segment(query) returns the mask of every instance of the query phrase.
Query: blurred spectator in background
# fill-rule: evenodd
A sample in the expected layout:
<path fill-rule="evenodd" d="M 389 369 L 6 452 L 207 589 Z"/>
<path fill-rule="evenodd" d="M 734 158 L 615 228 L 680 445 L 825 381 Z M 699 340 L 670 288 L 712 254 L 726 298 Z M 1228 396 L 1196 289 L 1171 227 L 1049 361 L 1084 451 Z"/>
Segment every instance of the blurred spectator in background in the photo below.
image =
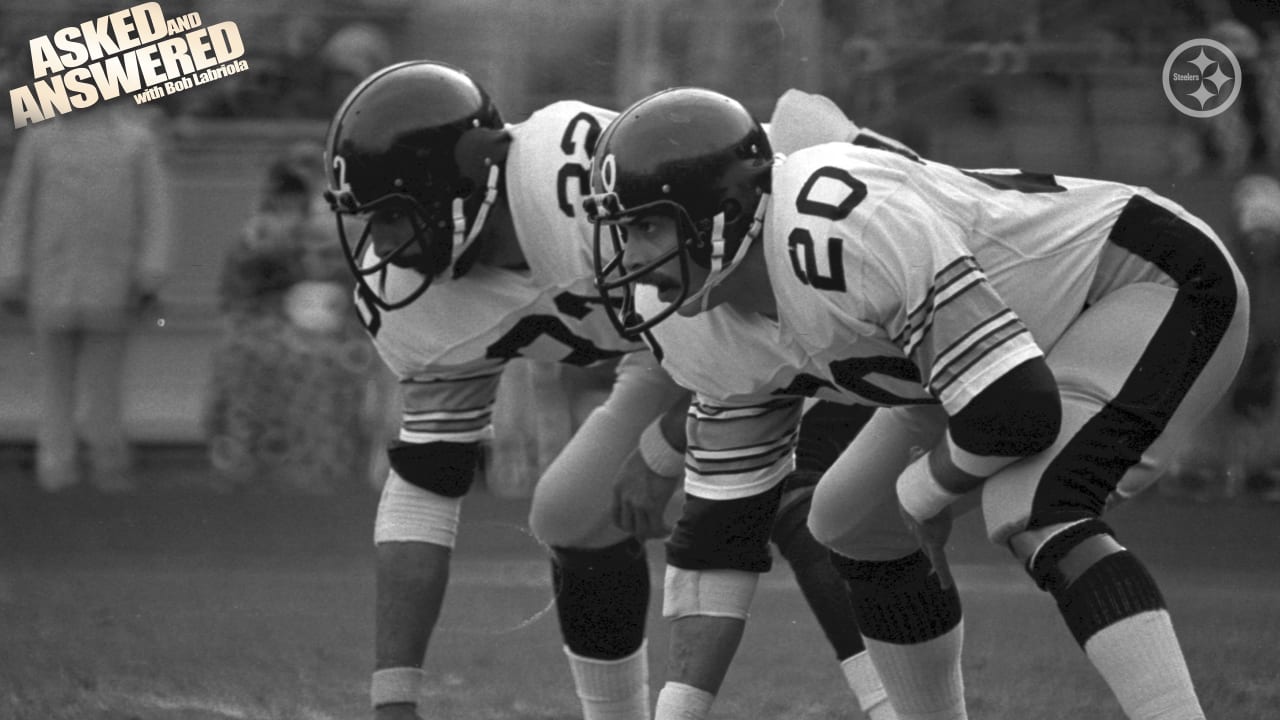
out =
<path fill-rule="evenodd" d="M 321 86 L 319 97 L 319 113 L 327 118 L 336 112 L 349 93 L 363 80 L 377 70 L 392 63 L 391 43 L 383 31 L 370 23 L 351 23 L 337 30 L 325 43 L 319 54 Z"/>
<path fill-rule="evenodd" d="M 1215 169 L 1237 177 L 1244 173 L 1273 170 L 1280 155 L 1280 56 L 1275 26 L 1270 24 L 1251 26 L 1236 19 L 1225 19 L 1208 28 L 1207 36 L 1221 42 L 1231 50 L 1241 65 L 1240 91 L 1235 103 L 1224 112 L 1212 118 L 1204 125 L 1208 131 L 1206 139 L 1207 153 Z"/>
<path fill-rule="evenodd" d="M 1212 170 L 1223 175 L 1231 188 L 1231 225 L 1225 238 L 1250 287 L 1252 308 L 1249 349 L 1230 396 L 1221 404 L 1182 454 L 1174 482 L 1166 483 L 1167 492 L 1203 501 L 1220 494 L 1230 498 L 1245 494 L 1271 502 L 1280 502 L 1280 448 L 1274 440 L 1280 435 L 1280 405 L 1277 401 L 1277 374 L 1280 370 L 1280 257 L 1280 119 L 1280 15 L 1257 3 L 1231 2 L 1235 16 L 1215 23 L 1206 34 L 1229 47 L 1241 64 L 1240 94 L 1235 104 L 1208 122 L 1205 143 Z"/>
<path fill-rule="evenodd" d="M 179 96 L 185 115 L 213 118 L 297 118 L 328 119 L 338 108 L 347 95 L 363 78 L 392 62 L 392 43 L 384 31 L 372 23 L 354 22 L 340 27 L 328 37 L 322 19 L 314 14 L 294 14 L 282 15 L 274 25 L 273 46 L 251 46 L 250 71 L 236 74 Z"/>
<path fill-rule="evenodd" d="M 313 143 L 296 143 L 268 168 L 262 200 L 237 243 L 229 251 L 219 282 L 220 307 L 226 330 L 215 352 L 205 423 L 212 463 L 232 489 L 275 490 L 323 493 L 369 487 L 375 435 L 380 431 L 373 408 L 382 408 L 377 396 L 379 371 L 372 349 L 351 307 L 351 281 L 326 208 L 320 206 L 319 184 L 323 182 L 322 149 Z"/>
<path fill-rule="evenodd" d="M 274 82 L 279 85 L 273 114 L 288 117 L 324 117 L 332 111 L 323 107 L 322 96 L 322 83 L 318 69 L 320 62 L 320 53 L 325 40 L 325 27 L 318 16 L 308 13 L 291 13 L 282 18 L 280 30 L 281 34 L 280 54 L 274 57 L 273 68 Z"/>
<path fill-rule="evenodd" d="M 168 177 L 163 159 L 164 139 L 155 126 L 154 112 L 122 100 L 80 110 L 20 131 L 0 222 L 0 297 L 8 311 L 27 314 L 35 334 L 43 404 L 37 435 L 37 477 L 40 488 L 51 493 L 77 485 L 81 479 L 79 440 L 85 443 L 89 483 L 101 492 L 116 493 L 133 491 L 131 450 L 122 425 L 121 383 L 128 331 L 137 317 L 156 302 L 157 292 L 167 272 L 172 235 Z"/>
<path fill-rule="evenodd" d="M 1233 197 L 1235 254 L 1251 290 L 1252 312 L 1249 347 L 1231 398 L 1231 409 L 1244 425 L 1237 434 L 1239 471 L 1238 476 L 1244 491 L 1254 493 L 1268 502 L 1280 502 L 1280 448 L 1275 441 L 1280 435 L 1280 404 L 1277 400 L 1277 375 L 1280 371 L 1280 183 L 1274 176 L 1260 173 L 1247 176 L 1237 183 Z"/>

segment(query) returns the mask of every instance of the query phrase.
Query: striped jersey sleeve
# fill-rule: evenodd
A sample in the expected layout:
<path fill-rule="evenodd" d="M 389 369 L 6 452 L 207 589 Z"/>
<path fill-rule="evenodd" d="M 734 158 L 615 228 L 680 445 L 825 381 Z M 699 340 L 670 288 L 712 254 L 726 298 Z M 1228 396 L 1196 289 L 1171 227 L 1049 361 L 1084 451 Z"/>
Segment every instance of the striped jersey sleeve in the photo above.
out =
<path fill-rule="evenodd" d="M 419 444 L 434 442 L 448 442 L 463 443 L 486 440 L 492 437 L 492 412 L 504 364 L 499 361 L 477 363 L 464 371 L 413 376 L 401 379 L 402 422 L 398 438 L 403 442 Z"/>
<path fill-rule="evenodd" d="M 893 343 L 919 370 L 925 385 L 951 415 L 956 413 L 993 381 L 1024 361 L 1043 355 L 1023 321 L 1008 306 L 969 249 L 962 225 L 933 213 L 906 187 L 882 204 L 864 228 L 858 252 L 875 254 L 874 260 L 863 265 L 871 272 L 884 274 L 878 281 L 866 283 L 869 287 L 892 289 L 892 293 L 873 293 L 863 298 L 873 305 L 863 311 L 875 316 Z"/>
<path fill-rule="evenodd" d="M 763 492 L 787 475 L 794 468 L 794 449 L 803 402 L 798 398 L 776 398 L 761 402 L 730 405 L 718 403 L 700 394 L 691 405 L 687 424 L 686 489 L 691 494 L 713 500 L 734 499 Z"/>

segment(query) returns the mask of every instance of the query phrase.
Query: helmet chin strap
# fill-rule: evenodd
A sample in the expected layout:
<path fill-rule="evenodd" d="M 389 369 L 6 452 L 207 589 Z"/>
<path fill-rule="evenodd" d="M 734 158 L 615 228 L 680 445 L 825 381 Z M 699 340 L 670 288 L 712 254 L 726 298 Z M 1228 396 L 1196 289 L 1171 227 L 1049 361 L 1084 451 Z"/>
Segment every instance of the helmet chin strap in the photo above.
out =
<path fill-rule="evenodd" d="M 711 290 L 722 282 L 745 258 L 750 247 L 762 232 L 769 194 L 765 193 L 760 197 L 752 223 L 739 244 L 732 258 L 725 261 L 725 241 L 723 236 L 724 214 L 719 212 L 713 220 L 712 239 L 711 270 L 700 289 L 685 299 L 680 308 L 685 309 L 698 304 L 698 313 L 705 312 L 709 307 Z"/>
<path fill-rule="evenodd" d="M 451 260 L 451 266 L 466 251 L 475 240 L 484 226 L 488 213 L 496 199 L 500 169 L 498 163 L 492 163 L 489 167 L 485 194 L 475 220 L 468 233 L 466 218 L 464 212 L 464 198 L 454 198 L 452 206 L 453 220 L 453 246 Z"/>

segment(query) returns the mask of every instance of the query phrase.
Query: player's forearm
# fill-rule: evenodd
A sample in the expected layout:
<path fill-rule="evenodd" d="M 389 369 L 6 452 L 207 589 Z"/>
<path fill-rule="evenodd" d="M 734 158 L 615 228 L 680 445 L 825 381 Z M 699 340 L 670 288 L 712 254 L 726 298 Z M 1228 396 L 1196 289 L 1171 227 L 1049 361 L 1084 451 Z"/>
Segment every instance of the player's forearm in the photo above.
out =
<path fill-rule="evenodd" d="M 920 521 L 930 518 L 964 494 L 981 486 L 987 478 L 1016 461 L 1051 447 L 1058 435 L 1061 423 L 1061 406 L 1056 383 L 1051 372 L 1041 358 L 1021 364 L 991 384 L 949 420 L 948 432 L 943 441 L 908 467 L 897 482 L 899 499 L 905 509 Z"/>
<path fill-rule="evenodd" d="M 677 401 L 658 421 L 660 425 L 663 438 L 676 451 L 683 452 L 687 446 L 686 429 L 689 407 L 693 397 L 693 393 L 686 393 L 683 398 Z"/>

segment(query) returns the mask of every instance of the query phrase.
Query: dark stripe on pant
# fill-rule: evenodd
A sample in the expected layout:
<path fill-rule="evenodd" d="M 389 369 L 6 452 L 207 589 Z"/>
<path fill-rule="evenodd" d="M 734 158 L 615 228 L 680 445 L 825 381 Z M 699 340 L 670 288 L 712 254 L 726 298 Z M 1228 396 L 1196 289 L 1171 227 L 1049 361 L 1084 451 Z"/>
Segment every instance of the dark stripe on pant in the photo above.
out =
<path fill-rule="evenodd" d="M 1154 264 L 1178 284 L 1177 294 L 1163 321 L 1115 398 L 1083 426 L 1047 467 L 1033 501 L 1031 527 L 1098 516 L 1109 493 L 1165 428 L 1169 420 L 1220 343 L 1236 311 L 1238 292 L 1229 260 L 1211 238 L 1170 211 L 1136 194 L 1128 203 L 1110 232 L 1109 241 Z"/>

